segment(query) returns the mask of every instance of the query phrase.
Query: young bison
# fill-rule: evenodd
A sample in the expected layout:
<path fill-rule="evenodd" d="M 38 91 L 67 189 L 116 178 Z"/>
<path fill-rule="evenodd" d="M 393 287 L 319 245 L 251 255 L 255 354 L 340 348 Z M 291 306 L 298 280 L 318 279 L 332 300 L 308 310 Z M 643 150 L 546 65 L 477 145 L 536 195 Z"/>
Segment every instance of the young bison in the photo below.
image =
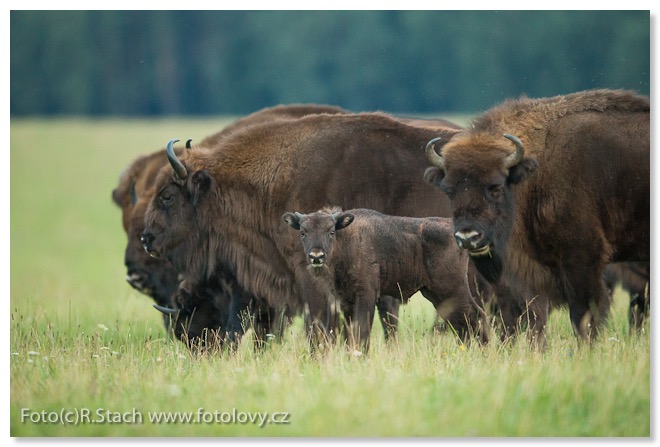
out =
<path fill-rule="evenodd" d="M 467 275 L 468 256 L 455 246 L 451 218 L 414 218 L 389 216 L 370 210 L 358 209 L 347 212 L 334 208 L 305 215 L 287 212 L 283 216 L 284 221 L 294 229 L 299 230 L 307 260 L 307 267 L 313 280 L 323 285 L 322 290 L 328 290 L 327 295 L 338 300 L 346 322 L 346 335 L 351 345 L 367 350 L 377 300 L 383 297 L 394 297 L 404 303 L 418 290 L 432 303 L 441 317 L 450 324 L 459 336 L 464 339 L 472 332 L 479 333 L 482 343 L 488 340 L 485 314 L 477 306 L 469 291 Z"/>

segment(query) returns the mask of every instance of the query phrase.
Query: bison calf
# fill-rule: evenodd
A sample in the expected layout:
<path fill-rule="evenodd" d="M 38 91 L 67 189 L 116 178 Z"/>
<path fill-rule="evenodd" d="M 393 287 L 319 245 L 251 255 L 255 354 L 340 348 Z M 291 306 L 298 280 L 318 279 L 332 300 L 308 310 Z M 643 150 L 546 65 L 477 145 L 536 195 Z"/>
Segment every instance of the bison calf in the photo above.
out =
<path fill-rule="evenodd" d="M 294 229 L 299 230 L 311 277 L 339 301 L 346 323 L 346 334 L 351 345 L 367 349 L 377 300 L 381 297 L 394 297 L 404 302 L 418 290 L 432 303 L 441 317 L 449 323 L 463 340 L 471 333 L 479 335 L 482 342 L 486 342 L 488 337 L 485 314 L 477 306 L 469 291 L 467 275 L 468 256 L 455 246 L 451 220 L 442 218 L 410 218 L 384 215 L 372 210 L 359 209 L 343 212 L 336 208 L 304 215 L 299 213 L 284 213 L 283 220 Z"/>

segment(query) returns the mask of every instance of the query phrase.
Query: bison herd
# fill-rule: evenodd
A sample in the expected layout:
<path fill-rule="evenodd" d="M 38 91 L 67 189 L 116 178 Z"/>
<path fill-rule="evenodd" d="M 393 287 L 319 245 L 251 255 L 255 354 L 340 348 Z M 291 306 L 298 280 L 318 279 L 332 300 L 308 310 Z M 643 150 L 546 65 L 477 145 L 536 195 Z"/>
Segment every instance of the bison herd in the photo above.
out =
<path fill-rule="evenodd" d="M 287 105 L 264 109 L 240 119 L 198 143 L 175 149 L 177 138 L 169 141 L 165 149 L 137 158 L 121 175 L 112 199 L 121 208 L 123 227 L 129 239 L 124 256 L 128 282 L 137 290 L 153 298 L 168 330 L 194 350 L 235 346 L 249 327 L 258 345 L 279 336 L 294 316 L 302 315 L 312 350 L 337 341 L 340 336 L 350 347 L 366 351 L 376 310 L 387 339 L 396 337 L 399 307 L 418 291 L 433 304 L 441 321 L 458 337 L 486 343 L 495 328 L 504 341 L 524 330 L 533 346 L 543 350 L 548 313 L 554 308 L 567 305 L 575 334 L 581 341 L 592 341 L 608 315 L 613 287 L 619 283 L 631 294 L 630 327 L 639 329 L 649 312 L 650 99 L 621 90 L 592 90 L 550 98 L 509 100 L 477 116 L 466 129 L 448 121 L 406 118 L 380 113 L 353 113 L 335 106 Z"/>

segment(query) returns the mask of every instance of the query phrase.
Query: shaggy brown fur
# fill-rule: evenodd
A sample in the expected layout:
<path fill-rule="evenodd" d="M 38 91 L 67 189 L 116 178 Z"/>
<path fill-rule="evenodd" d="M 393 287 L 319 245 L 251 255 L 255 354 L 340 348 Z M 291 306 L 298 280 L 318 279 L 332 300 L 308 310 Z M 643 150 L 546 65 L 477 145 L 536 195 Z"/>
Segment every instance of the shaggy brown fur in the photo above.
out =
<path fill-rule="evenodd" d="M 545 301 L 556 304 L 569 304 L 572 325 L 581 339 L 589 339 L 592 331 L 608 316 L 609 302 L 600 275 L 609 261 L 649 260 L 649 211 L 650 105 L 648 99 L 627 91 L 593 90 L 558 97 L 534 100 L 525 98 L 508 101 L 478 117 L 466 131 L 455 136 L 442 150 L 444 169 L 435 180 L 451 198 L 456 232 L 475 235 L 474 251 L 490 255 L 471 257 L 481 272 L 494 279 L 501 276 L 509 278 L 518 276 Z M 524 143 L 524 159 L 507 169 L 503 158 L 512 152 L 514 145 L 503 137 L 504 132 L 516 136 Z M 542 329 L 546 316 L 536 324 Z"/>
<path fill-rule="evenodd" d="M 271 122 L 234 132 L 223 142 L 222 149 L 198 147 L 180 157 L 189 174 L 185 179 L 178 179 L 170 168 L 163 169 L 157 181 L 157 191 L 146 217 L 146 233 L 153 237 L 152 249 L 166 256 L 194 282 L 212 276 L 217 266 L 226 266 L 235 276 L 238 284 L 254 295 L 265 297 L 271 306 L 284 306 L 301 313 L 303 305 L 299 297 L 300 275 L 298 267 L 306 262 L 299 252 L 295 235 L 285 235 L 280 217 L 288 208 L 311 212 L 330 202 L 349 208 L 368 207 L 391 214 L 409 216 L 448 215 L 448 200 L 421 179 L 425 165 L 424 146 L 428 140 L 439 135 L 452 136 L 457 130 L 447 129 L 435 131 L 408 126 L 384 114 L 357 114 L 353 115 L 315 115 L 287 122 Z M 309 307 L 308 329 L 325 326 L 328 316 L 325 302 L 304 303 Z"/>
<path fill-rule="evenodd" d="M 257 125 L 276 120 L 282 120 L 297 119 L 304 116 L 316 114 L 348 114 L 352 112 L 336 106 L 309 104 L 290 104 L 286 105 L 279 105 L 262 109 L 237 120 L 223 128 L 221 132 L 210 136 L 200 142 L 198 146 L 205 147 L 217 147 L 222 141 L 226 137 L 235 131 L 244 129 L 250 126 Z"/>
<path fill-rule="evenodd" d="M 140 241 L 144 228 L 144 213 L 153 196 L 155 179 L 160 170 L 168 164 L 165 150 L 160 150 L 151 154 L 139 157 L 121 174 L 119 184 L 112 192 L 113 201 L 122 209 L 122 223 L 129 239 L 125 252 L 125 263 L 127 270 L 127 281 L 137 290 L 153 298 L 157 305 L 182 310 L 181 318 L 187 322 L 188 330 L 187 338 L 192 340 L 203 332 L 195 329 L 207 321 L 214 322 L 208 329 L 218 329 L 222 320 L 222 327 L 226 326 L 228 312 L 222 298 L 230 293 L 231 288 L 218 288 L 224 282 L 212 278 L 209 284 L 188 285 L 185 290 L 189 293 L 177 293 L 180 280 L 178 271 L 166 259 L 150 257 L 145 251 Z M 223 139 L 238 130 L 269 121 L 299 118 L 306 115 L 318 113 L 349 113 L 337 107 L 311 104 L 295 104 L 264 109 L 237 120 L 220 131 L 204 139 L 202 145 L 220 145 Z M 200 313 L 202 309 L 224 309 L 216 315 L 202 317 Z M 205 299 L 193 296 L 191 290 L 200 291 L 203 297 L 213 297 L 212 302 L 200 304 Z M 181 296 L 189 297 L 187 309 L 180 308 Z M 191 321 L 194 307 L 191 303 L 200 305 L 200 309 L 196 313 L 196 322 Z M 174 328 L 177 336 L 181 334 L 180 325 L 176 324 Z M 169 315 L 164 315 L 166 327 L 171 319 Z M 178 156 L 183 155 L 183 149 L 175 149 Z"/>

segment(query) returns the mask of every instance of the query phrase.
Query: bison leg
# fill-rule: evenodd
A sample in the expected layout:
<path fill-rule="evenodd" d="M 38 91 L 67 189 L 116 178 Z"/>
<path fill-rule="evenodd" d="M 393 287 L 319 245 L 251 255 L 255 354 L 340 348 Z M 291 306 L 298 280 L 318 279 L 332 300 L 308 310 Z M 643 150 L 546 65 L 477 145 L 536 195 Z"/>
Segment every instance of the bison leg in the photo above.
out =
<path fill-rule="evenodd" d="M 603 266 L 598 267 L 585 263 L 578 266 L 566 267 L 562 272 L 559 283 L 565 298 L 569 305 L 570 320 L 575 334 L 582 341 L 592 341 L 596 335 L 600 326 L 606 319 L 609 313 L 611 300 L 606 290 L 602 277 Z"/>
<path fill-rule="evenodd" d="M 251 304 L 250 309 L 250 323 L 254 332 L 254 347 L 258 350 L 264 348 L 268 340 L 268 334 L 272 334 L 272 328 L 275 324 L 276 315 L 276 311 L 264 302 L 255 299 Z"/>
<path fill-rule="evenodd" d="M 643 289 L 645 290 L 636 289 L 630 290 L 629 324 L 630 331 L 640 331 L 646 318 L 650 312 L 650 299 L 648 291 L 648 285 Z"/>
<path fill-rule="evenodd" d="M 502 342 L 505 342 L 515 337 L 521 332 L 526 330 L 531 347 L 543 351 L 546 345 L 545 328 L 547 323 L 549 302 L 546 294 L 536 294 L 519 285 L 515 287 L 510 286 L 509 283 L 520 284 L 518 280 L 511 279 L 507 281 L 502 280 L 496 286 L 496 299 L 498 303 L 500 319 L 503 327 Z"/>
<path fill-rule="evenodd" d="M 343 309 L 346 325 L 346 334 L 349 347 L 353 350 L 357 350 L 364 353 L 368 352 L 370 340 L 371 329 L 376 308 L 376 300 L 378 295 L 374 289 L 368 286 L 361 285 L 357 287 L 358 292 L 352 299 L 342 300 L 342 311 Z"/>
<path fill-rule="evenodd" d="M 525 301 L 525 309 L 520 317 L 520 322 L 519 327 L 523 325 L 527 327 L 527 333 L 530 347 L 539 351 L 545 351 L 546 347 L 546 341 L 545 328 L 547 323 L 548 313 L 548 299 L 544 294 L 536 295 Z"/>
<path fill-rule="evenodd" d="M 398 321 L 399 309 L 401 301 L 391 296 L 384 295 L 379 297 L 376 302 L 376 306 L 378 310 L 379 315 L 384 331 L 385 340 L 396 339 L 398 327 Z"/>
<path fill-rule="evenodd" d="M 489 342 L 489 327 L 487 315 L 470 294 L 466 276 L 464 281 L 448 281 L 442 280 L 434 281 L 433 289 L 423 288 L 419 291 L 435 306 L 438 315 L 448 323 L 461 340 L 466 341 L 471 337 L 477 337 L 482 344 Z"/>
<path fill-rule="evenodd" d="M 329 286 L 316 278 L 312 278 L 304 272 L 297 278 L 302 294 L 302 300 L 304 304 L 304 310 L 303 315 L 306 331 L 312 351 L 335 343 L 336 338 L 339 331 L 340 323 L 340 307 L 334 292 L 334 287 Z"/>
<path fill-rule="evenodd" d="M 238 343 L 244 334 L 247 323 L 245 320 L 249 318 L 250 308 L 250 298 L 245 295 L 242 291 L 237 291 L 238 288 L 232 291 L 230 300 L 229 313 L 226 332 L 226 338 L 230 348 L 235 348 Z"/>

